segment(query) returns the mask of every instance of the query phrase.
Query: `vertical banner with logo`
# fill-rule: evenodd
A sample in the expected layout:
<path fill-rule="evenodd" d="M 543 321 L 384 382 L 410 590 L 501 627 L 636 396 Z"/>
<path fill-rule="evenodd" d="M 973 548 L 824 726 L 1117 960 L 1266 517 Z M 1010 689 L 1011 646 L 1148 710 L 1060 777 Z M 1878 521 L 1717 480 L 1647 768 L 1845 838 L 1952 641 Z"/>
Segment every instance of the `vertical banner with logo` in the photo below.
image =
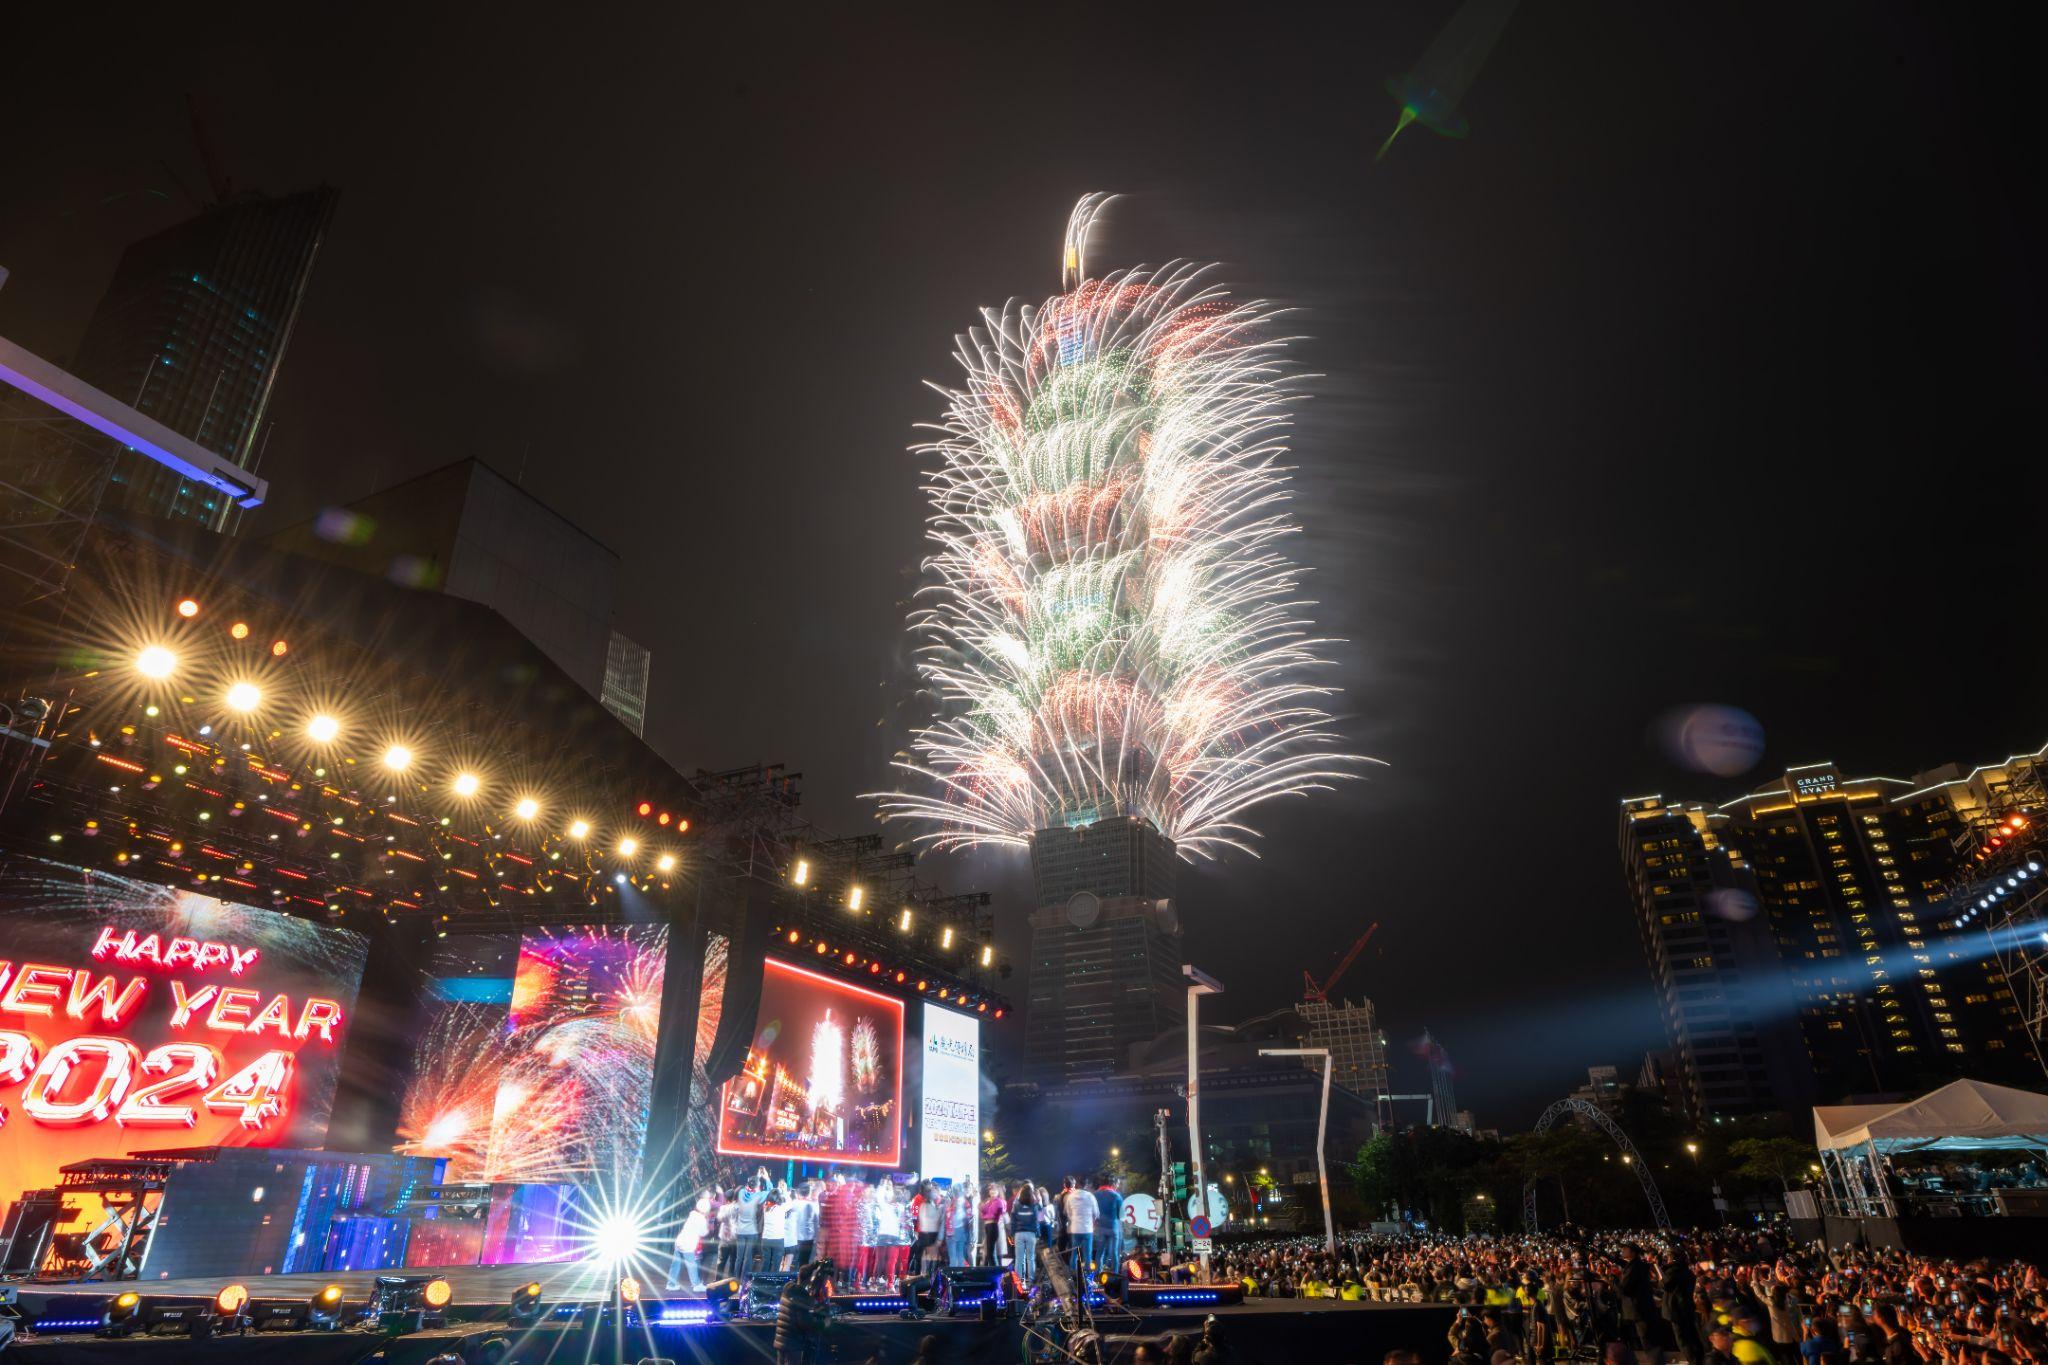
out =
<path fill-rule="evenodd" d="M 923 1076 L 921 1122 L 921 1173 L 928 1178 L 938 1177 L 973 1183 L 978 1181 L 980 1148 L 980 1094 L 979 1019 L 925 1003 L 923 1010 Z"/>

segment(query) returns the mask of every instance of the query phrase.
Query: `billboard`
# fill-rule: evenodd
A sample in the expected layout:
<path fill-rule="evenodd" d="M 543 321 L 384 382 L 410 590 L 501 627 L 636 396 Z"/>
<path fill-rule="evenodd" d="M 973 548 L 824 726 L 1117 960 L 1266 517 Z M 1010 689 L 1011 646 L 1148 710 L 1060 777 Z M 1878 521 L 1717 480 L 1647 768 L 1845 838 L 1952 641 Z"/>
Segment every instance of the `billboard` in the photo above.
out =
<path fill-rule="evenodd" d="M 923 1033 L 921 1121 L 921 1175 L 975 1184 L 979 1178 L 981 1084 L 978 1018 L 927 1003 L 923 1005 Z"/>
<path fill-rule="evenodd" d="M 433 961 L 427 1006 L 416 1047 L 414 1072 L 401 1104 L 399 1152 L 448 1158 L 447 1179 L 529 1183 L 578 1182 L 590 1176 L 629 1180 L 638 1172 L 646 1131 L 666 959 L 667 929 L 659 925 L 551 926 L 449 941 Z"/>
<path fill-rule="evenodd" d="M 148 882 L 21 858 L 0 866 L 0 1194 L 0 1204 L 55 1182 L 59 1167 L 82 1159 L 200 1145 L 319 1148 L 325 1137 L 344 1043 L 367 953 L 367 940 L 356 933 Z"/>
<path fill-rule="evenodd" d="M 729 1155 L 803 1159 L 891 1167 L 900 1163 L 904 1007 L 897 999 L 773 959 L 767 959 L 755 1034 L 741 1073 L 723 1087 L 717 1150 Z"/>

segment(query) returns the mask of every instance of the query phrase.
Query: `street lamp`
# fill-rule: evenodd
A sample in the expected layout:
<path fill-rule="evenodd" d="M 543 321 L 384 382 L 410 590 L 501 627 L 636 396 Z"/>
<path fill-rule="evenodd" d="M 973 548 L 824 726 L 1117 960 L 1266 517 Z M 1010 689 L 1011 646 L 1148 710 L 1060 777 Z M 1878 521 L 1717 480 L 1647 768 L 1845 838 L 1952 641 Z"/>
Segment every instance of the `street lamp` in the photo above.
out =
<path fill-rule="evenodd" d="M 1328 1048 L 1260 1048 L 1259 1056 L 1320 1057 L 1322 1062 L 1322 1083 L 1317 1142 L 1318 1171 L 1325 1222 L 1327 1251 L 1335 1255 L 1336 1245 L 1325 1154 L 1325 1144 L 1332 1073 L 1332 1056 Z M 1268 1172 L 1262 1166 L 1261 1176 Z"/>
<path fill-rule="evenodd" d="M 1199 1057 L 1198 1002 L 1202 996 L 1222 993 L 1224 988 L 1217 980 L 1189 964 L 1182 964 L 1181 973 L 1187 984 L 1187 1006 L 1186 1019 L 1188 1058 L 1187 1094 L 1191 1165 L 1194 1180 L 1196 1205 L 1206 1217 L 1208 1205 L 1199 1109 Z M 1211 1279 L 1211 1253 L 1205 1250 L 1199 1253 L 1203 1284 Z"/>

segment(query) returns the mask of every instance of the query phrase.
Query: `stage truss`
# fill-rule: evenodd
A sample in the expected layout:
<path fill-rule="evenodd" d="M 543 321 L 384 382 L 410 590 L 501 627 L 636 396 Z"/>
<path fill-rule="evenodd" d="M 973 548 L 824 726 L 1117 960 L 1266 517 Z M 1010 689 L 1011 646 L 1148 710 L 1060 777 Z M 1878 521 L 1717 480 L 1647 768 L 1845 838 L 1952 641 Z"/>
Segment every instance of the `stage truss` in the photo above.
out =
<path fill-rule="evenodd" d="M 1623 1154 L 1623 1160 L 1637 1175 L 1657 1228 L 1671 1227 L 1668 1213 L 1648 1164 L 1627 1134 L 1608 1114 L 1590 1101 L 1576 1097 L 1569 1097 L 1555 1102 L 1545 1110 L 1532 1130 L 1535 1135 L 1547 1131 L 1559 1118 L 1567 1114 L 1588 1119 L 1612 1139 Z M 1526 1179 L 1524 1191 L 1524 1225 L 1527 1232 L 1539 1231 L 1536 1178 L 1532 1175 Z"/>

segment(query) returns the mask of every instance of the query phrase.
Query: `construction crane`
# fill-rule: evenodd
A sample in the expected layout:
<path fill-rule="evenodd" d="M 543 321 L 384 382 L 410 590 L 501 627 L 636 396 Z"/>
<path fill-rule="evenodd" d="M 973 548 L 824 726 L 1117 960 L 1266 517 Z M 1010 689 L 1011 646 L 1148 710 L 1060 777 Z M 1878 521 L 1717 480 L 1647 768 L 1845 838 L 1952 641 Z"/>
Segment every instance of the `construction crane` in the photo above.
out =
<path fill-rule="evenodd" d="M 1319 985 L 1308 971 L 1304 971 L 1304 1001 L 1326 1003 L 1330 992 L 1355 961 L 1379 927 L 1379 922 L 1373 922 L 1368 928 L 1351 946 L 1327 980 Z"/>

